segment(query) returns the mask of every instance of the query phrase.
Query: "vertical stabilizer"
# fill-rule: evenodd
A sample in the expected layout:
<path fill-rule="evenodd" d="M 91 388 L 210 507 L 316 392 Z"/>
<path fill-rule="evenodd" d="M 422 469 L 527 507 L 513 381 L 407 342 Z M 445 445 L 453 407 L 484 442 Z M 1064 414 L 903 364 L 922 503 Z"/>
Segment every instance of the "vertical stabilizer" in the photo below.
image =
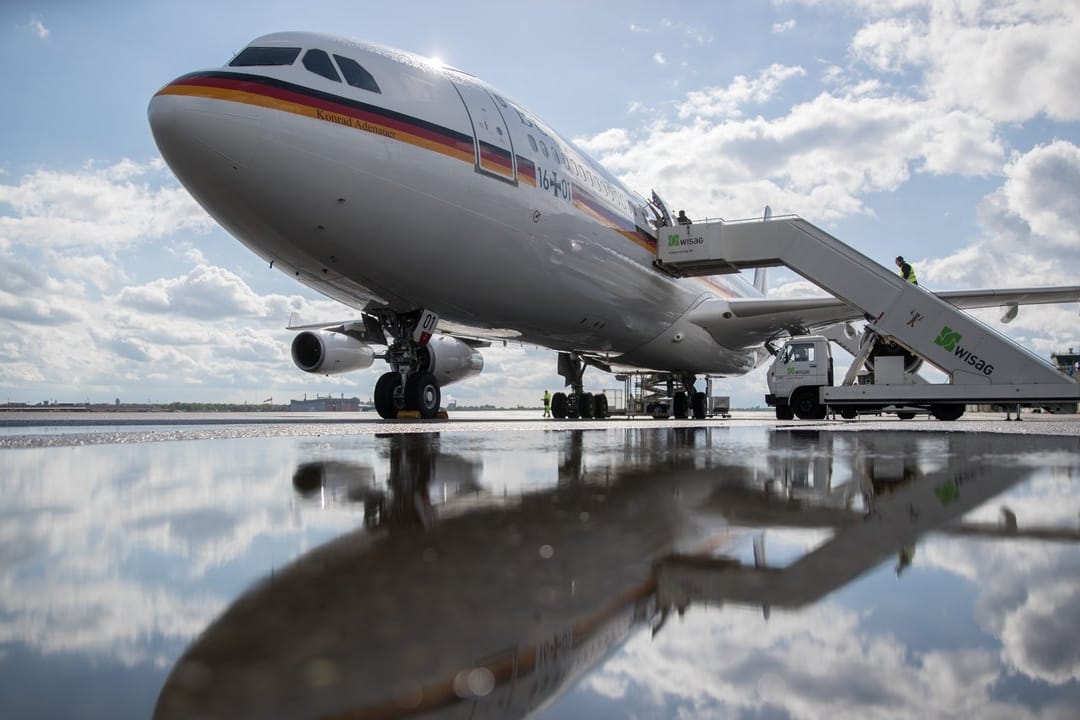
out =
<path fill-rule="evenodd" d="M 767 291 L 767 268 L 763 267 L 759 267 L 754 270 L 753 286 L 764 296 Z M 766 205 L 763 218 L 766 222 L 772 218 L 772 211 L 770 206 Z"/>

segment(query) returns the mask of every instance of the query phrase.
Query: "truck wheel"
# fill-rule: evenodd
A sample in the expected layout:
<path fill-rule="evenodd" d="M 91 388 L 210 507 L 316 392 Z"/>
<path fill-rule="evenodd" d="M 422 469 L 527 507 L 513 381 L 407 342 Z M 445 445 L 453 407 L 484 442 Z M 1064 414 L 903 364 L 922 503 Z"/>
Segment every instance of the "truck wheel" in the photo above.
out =
<path fill-rule="evenodd" d="M 805 388 L 796 392 L 792 399 L 792 407 L 796 416 L 801 419 L 807 420 L 824 419 L 826 408 L 820 405 L 816 397 L 816 389 L 810 388 Z"/>
<path fill-rule="evenodd" d="M 905 411 L 901 411 L 896 413 L 897 417 L 901 420 L 912 420 L 915 416 L 915 412 Z"/>
<path fill-rule="evenodd" d="M 794 417 L 794 413 L 792 409 L 789 405 L 777 405 L 775 409 L 776 419 L 779 420 L 792 420 Z"/>
<path fill-rule="evenodd" d="M 938 421 L 954 421 L 960 418 L 964 413 L 966 406 L 962 404 L 946 404 L 942 405 L 935 405 L 931 407 L 931 413 Z"/>
<path fill-rule="evenodd" d="M 857 419 L 857 412 L 854 408 L 846 407 L 840 409 L 839 412 L 842 418 L 848 420 Z"/>

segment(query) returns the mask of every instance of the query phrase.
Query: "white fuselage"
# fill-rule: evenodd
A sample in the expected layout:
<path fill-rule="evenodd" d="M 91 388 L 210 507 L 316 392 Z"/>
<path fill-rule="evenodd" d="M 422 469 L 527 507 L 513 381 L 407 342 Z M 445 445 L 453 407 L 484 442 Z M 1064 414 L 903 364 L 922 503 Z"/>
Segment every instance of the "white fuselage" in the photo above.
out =
<path fill-rule="evenodd" d="M 616 362 L 664 370 L 737 374 L 753 369 L 758 357 L 753 344 L 734 336 L 724 343 L 682 318 L 705 299 L 754 296 L 760 293 L 738 276 L 702 281 L 675 280 L 653 269 L 656 239 L 646 202 L 519 105 L 474 78 L 405 53 L 312 33 L 282 33 L 255 40 L 252 47 L 300 48 L 292 64 L 229 67 L 186 75 L 165 86 L 150 102 L 149 117 L 159 149 L 183 184 L 220 224 L 260 256 L 315 290 L 362 311 L 385 306 L 401 312 L 425 307 L 451 323 L 556 349 L 605 353 Z M 326 78 L 304 66 L 307 51 L 315 49 L 359 63 L 378 84 L 378 92 Z"/>

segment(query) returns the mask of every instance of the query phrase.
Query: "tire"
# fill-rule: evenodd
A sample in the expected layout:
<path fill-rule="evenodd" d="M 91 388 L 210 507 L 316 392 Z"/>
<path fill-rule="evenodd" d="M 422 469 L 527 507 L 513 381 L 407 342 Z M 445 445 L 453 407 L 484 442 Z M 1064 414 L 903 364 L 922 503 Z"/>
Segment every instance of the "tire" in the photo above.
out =
<path fill-rule="evenodd" d="M 601 393 L 595 396 L 595 410 L 594 417 L 597 419 L 607 419 L 609 416 L 609 406 L 607 396 Z"/>
<path fill-rule="evenodd" d="M 569 394 L 567 398 L 566 417 L 570 419 L 577 419 L 579 416 L 580 396 L 576 394 Z"/>
<path fill-rule="evenodd" d="M 705 419 L 707 415 L 707 395 L 703 392 L 695 392 L 692 397 L 692 402 L 691 404 L 693 417 L 698 420 Z"/>
<path fill-rule="evenodd" d="M 806 420 L 815 420 L 824 419 L 826 412 L 826 408 L 820 405 L 815 396 L 817 390 L 810 388 L 799 389 L 794 395 L 791 406 L 796 416 L 801 419 Z"/>
<path fill-rule="evenodd" d="M 777 405 L 775 409 L 776 419 L 779 420 L 790 420 L 794 419 L 794 413 L 790 405 Z"/>
<path fill-rule="evenodd" d="M 931 407 L 931 413 L 938 421 L 954 421 L 960 418 L 965 412 L 966 406 L 962 404 L 946 404 L 942 405 L 935 405 Z"/>
<path fill-rule="evenodd" d="M 846 407 L 840 409 L 839 412 L 842 418 L 848 420 L 852 420 L 857 418 L 858 412 L 853 408 Z"/>
<path fill-rule="evenodd" d="M 416 373 L 408 377 L 405 388 L 405 398 L 407 407 L 418 411 L 422 419 L 431 419 L 437 417 L 441 402 L 441 392 L 436 379 L 432 373 Z"/>
<path fill-rule="evenodd" d="M 901 420 L 912 420 L 915 416 L 915 412 L 906 411 L 896 412 L 897 417 Z"/>
<path fill-rule="evenodd" d="M 579 414 L 582 419 L 592 419 L 595 415 L 595 396 L 591 393 L 582 393 L 578 403 Z"/>
<path fill-rule="evenodd" d="M 394 392 L 401 384 L 400 374 L 396 372 L 388 372 L 378 378 L 373 393 L 374 404 L 379 415 L 384 419 L 395 419 L 401 408 L 398 401 L 394 398 Z"/>
<path fill-rule="evenodd" d="M 553 418 L 558 419 L 565 419 L 567 416 L 567 406 L 568 402 L 566 394 L 561 392 L 557 392 L 552 396 L 551 403 L 551 413 Z"/>
<path fill-rule="evenodd" d="M 675 392 L 673 399 L 673 416 L 677 419 L 686 419 L 688 416 L 688 398 L 686 392 Z"/>

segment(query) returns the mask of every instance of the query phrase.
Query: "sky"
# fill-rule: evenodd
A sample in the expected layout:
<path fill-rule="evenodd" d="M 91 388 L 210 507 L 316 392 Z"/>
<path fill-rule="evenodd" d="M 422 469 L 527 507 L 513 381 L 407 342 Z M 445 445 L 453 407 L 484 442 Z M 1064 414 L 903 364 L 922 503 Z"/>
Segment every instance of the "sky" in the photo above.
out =
<path fill-rule="evenodd" d="M 184 72 L 222 65 L 253 38 L 279 30 L 328 31 L 431 56 L 482 78 L 530 109 L 643 195 L 653 189 L 693 217 L 752 218 L 769 203 L 776 214 L 795 212 L 884 264 L 903 253 L 929 290 L 1080 284 L 1080 42 L 1080 4 L 1073 0 L 773 0 L 769 2 L 524 2 L 508 3 L 204 2 L 9 2 L 0 7 L 0 176 L 0 402 L 281 402 L 321 393 L 367 398 L 382 367 L 328 378 L 303 374 L 289 360 L 288 316 L 295 310 L 307 321 L 343 319 L 354 314 L 270 269 L 208 218 L 163 165 L 146 121 L 146 104 L 157 89 Z M 483 375 L 444 389 L 444 403 L 536 406 L 543 391 L 562 388 L 553 351 L 513 345 L 486 350 Z M 994 325 L 1042 356 L 1080 346 L 1080 321 L 1077 303 L 1024 309 L 1010 325 Z M 763 367 L 744 377 L 713 381 L 713 393 L 731 395 L 734 406 L 761 405 L 766 391 Z M 789 273 L 773 271 L 770 295 L 786 298 L 820 291 Z M 610 376 L 590 370 L 585 377 L 588 390 L 622 387 Z M 996 319 L 996 309 L 976 313 L 981 319 Z"/>

